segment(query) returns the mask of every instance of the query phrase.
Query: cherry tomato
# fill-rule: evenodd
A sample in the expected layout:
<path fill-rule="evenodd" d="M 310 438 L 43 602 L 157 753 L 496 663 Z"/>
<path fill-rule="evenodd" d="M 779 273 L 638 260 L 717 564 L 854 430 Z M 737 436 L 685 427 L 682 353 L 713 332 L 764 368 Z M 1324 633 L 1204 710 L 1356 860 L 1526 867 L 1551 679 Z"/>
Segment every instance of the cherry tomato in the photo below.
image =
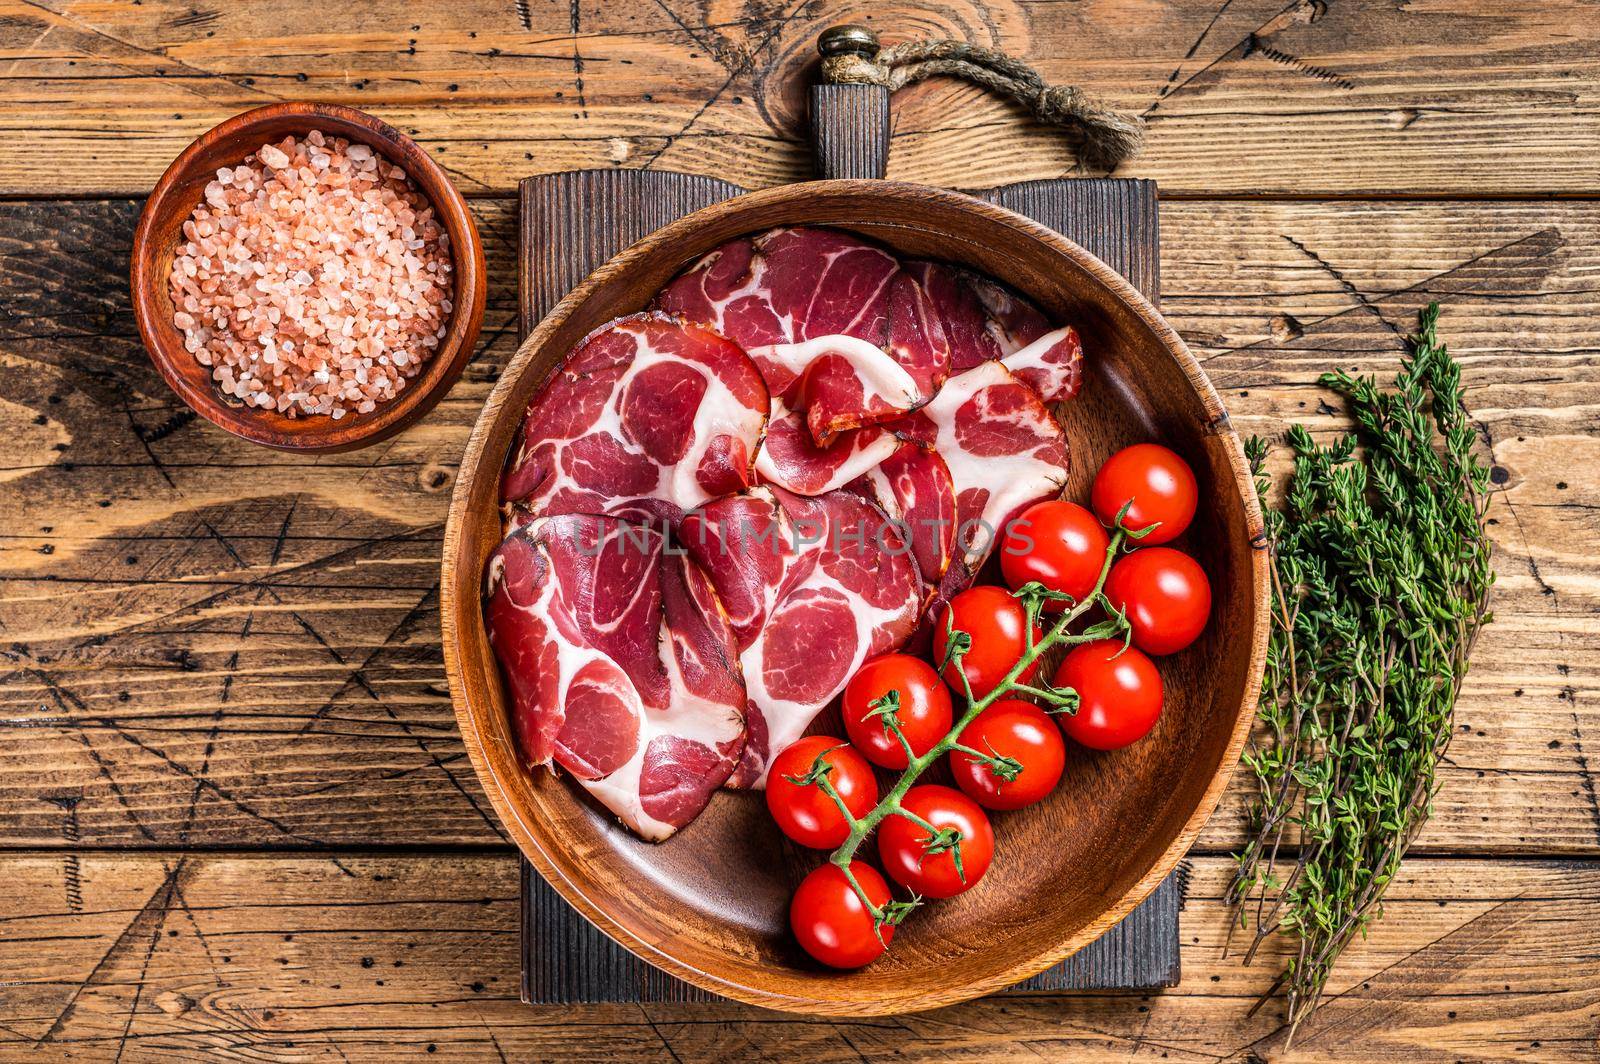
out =
<path fill-rule="evenodd" d="M 828 850 L 843 844 L 850 830 L 836 802 L 817 784 L 796 784 L 791 780 L 807 778 L 819 756 L 830 766 L 826 777 L 855 818 L 863 817 L 878 803 L 877 783 L 870 766 L 862 756 L 841 739 L 825 736 L 806 736 L 783 750 L 772 763 L 765 794 L 769 811 L 784 834 L 799 845 Z"/>
<path fill-rule="evenodd" d="M 1175 453 L 1161 445 L 1146 443 L 1128 447 L 1112 455 L 1097 472 L 1091 492 L 1093 510 L 1107 526 L 1113 526 L 1123 505 L 1131 499 L 1133 503 L 1124 518 L 1124 527 L 1136 531 L 1156 524 L 1155 528 L 1137 542 L 1147 546 L 1171 542 L 1188 527 L 1196 510 L 1198 491 L 1196 479 L 1190 467 Z"/>
<path fill-rule="evenodd" d="M 1150 654 L 1161 655 L 1173 653 L 1191 644 L 1205 628 L 1211 607 L 1211 593 L 1208 580 L 1202 568 L 1189 556 L 1172 548 L 1159 547 L 1137 550 L 1114 563 L 1106 581 L 1105 592 L 1108 599 L 1128 616 L 1135 645 Z"/>
<path fill-rule="evenodd" d="M 883 717 L 874 713 L 874 704 L 892 692 L 896 695 L 895 717 L 914 755 L 920 757 L 945 737 L 952 725 L 952 705 L 948 691 L 930 664 L 906 654 L 892 653 L 869 659 L 849 682 L 843 694 L 842 709 L 846 732 L 853 745 L 871 762 L 885 768 L 902 770 L 909 766 L 905 748 L 883 722 Z"/>
<path fill-rule="evenodd" d="M 881 956 L 894 934 L 894 925 L 887 924 L 875 930 L 873 917 L 838 866 L 828 863 L 811 871 L 797 889 L 790 904 L 790 923 L 795 936 L 808 954 L 825 965 L 842 969 L 860 968 Z M 862 861 L 851 861 L 851 872 L 875 906 L 881 907 L 890 901 L 889 887 L 877 869 Z"/>
<path fill-rule="evenodd" d="M 1035 580 L 1051 590 L 1071 595 L 1074 601 L 1082 601 L 1094 590 L 1106 558 L 1108 535 L 1095 515 L 1079 504 L 1058 500 L 1046 500 L 1027 508 L 1008 528 L 1001 552 L 1002 570 L 1007 583 L 1014 589 Z M 1068 605 L 1062 600 L 1047 600 L 1046 609 L 1058 610 Z"/>
<path fill-rule="evenodd" d="M 994 689 L 1024 655 L 1026 647 L 1025 626 L 1027 613 L 1020 601 L 1003 588 L 987 585 L 970 588 L 954 597 L 939 619 L 935 637 L 935 661 L 943 661 L 947 650 L 947 633 L 951 627 L 970 636 L 971 645 L 961 660 L 959 672 L 954 659 L 944 667 L 944 680 L 953 690 L 963 691 L 961 676 L 965 675 L 975 697 L 982 697 Z M 1038 668 L 1037 660 L 1018 678 L 1025 682 L 1032 679 Z M 1043 633 L 1035 624 L 1034 636 L 1037 640 Z"/>
<path fill-rule="evenodd" d="M 1010 698 L 992 704 L 967 725 L 959 739 L 962 745 L 989 756 L 1009 759 L 1021 768 L 1006 766 L 1016 774 L 1010 780 L 987 763 L 963 751 L 953 751 L 950 756 L 951 768 L 960 790 L 988 810 L 1015 810 L 1039 801 L 1055 787 L 1063 772 L 1066 750 L 1060 732 L 1047 713 L 1034 704 Z"/>
<path fill-rule="evenodd" d="M 1121 640 L 1098 640 L 1074 647 L 1061 664 L 1054 677 L 1055 686 L 1073 688 L 1079 695 L 1079 707 L 1075 715 L 1063 712 L 1055 716 L 1065 734 L 1082 745 L 1098 750 L 1117 750 L 1139 740 L 1153 728 L 1161 712 L 1163 695 L 1162 680 L 1153 662 L 1135 647 L 1124 649 Z"/>
<path fill-rule="evenodd" d="M 930 834 L 926 828 L 898 814 L 887 817 L 877 829 L 878 850 L 889 878 L 922 896 L 947 899 L 975 886 L 990 866 L 993 854 L 993 833 L 986 814 L 974 801 L 958 791 L 939 785 L 913 786 L 902 799 L 902 807 L 939 829 L 947 829 L 959 834 L 960 870 L 957 869 L 955 847 L 928 854 Z"/>

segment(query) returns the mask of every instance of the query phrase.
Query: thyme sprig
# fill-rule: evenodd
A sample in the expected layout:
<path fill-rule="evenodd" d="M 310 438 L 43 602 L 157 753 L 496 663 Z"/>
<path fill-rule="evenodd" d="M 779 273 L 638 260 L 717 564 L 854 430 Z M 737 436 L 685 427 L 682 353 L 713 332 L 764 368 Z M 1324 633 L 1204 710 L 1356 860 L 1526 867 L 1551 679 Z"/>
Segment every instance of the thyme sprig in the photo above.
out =
<path fill-rule="evenodd" d="M 1267 996 L 1288 983 L 1289 1037 L 1315 1011 L 1338 955 L 1380 913 L 1383 894 L 1432 808 L 1437 765 L 1451 736 L 1454 706 L 1474 640 L 1489 618 L 1490 550 L 1484 526 L 1489 473 L 1478 457 L 1463 398 L 1460 369 L 1437 338 L 1438 305 L 1426 308 L 1391 391 L 1344 372 L 1323 374 L 1319 383 L 1345 398 L 1358 431 L 1322 447 L 1299 425 L 1286 433 L 1294 463 L 1281 507 L 1263 513 L 1273 566 L 1271 631 L 1258 716 L 1258 739 L 1244 759 L 1259 783 L 1253 836 L 1242 852 L 1230 890 L 1237 928 L 1253 928 L 1244 963 L 1275 930 L 1297 939 L 1297 950 Z M 1268 497 L 1267 443 L 1257 437 L 1246 447 L 1262 499 Z"/>

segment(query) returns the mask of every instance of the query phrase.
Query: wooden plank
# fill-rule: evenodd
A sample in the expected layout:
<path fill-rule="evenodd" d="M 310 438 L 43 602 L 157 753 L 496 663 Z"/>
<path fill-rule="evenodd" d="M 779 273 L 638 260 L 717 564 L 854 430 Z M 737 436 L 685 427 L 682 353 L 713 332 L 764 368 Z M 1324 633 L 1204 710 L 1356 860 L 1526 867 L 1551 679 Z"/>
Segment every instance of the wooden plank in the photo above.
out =
<path fill-rule="evenodd" d="M 0 845 L 214 846 L 500 844 L 455 733 L 438 657 L 433 598 L 440 532 L 454 464 L 489 386 L 516 345 L 515 211 L 509 201 L 477 202 L 494 279 L 483 348 L 449 398 L 421 424 L 373 451 L 305 459 L 252 449 L 184 416 L 139 349 L 125 299 L 126 255 L 136 204 L 85 201 L 0 204 L 0 428 L 7 441 L 0 523 Z M 1474 408 L 1500 468 L 1493 505 L 1497 619 L 1478 645 L 1433 822 L 1419 844 L 1429 853 L 1600 853 L 1594 770 L 1600 749 L 1600 566 L 1592 549 L 1600 525 L 1600 203 L 1268 203 L 1167 201 L 1163 206 L 1163 309 L 1201 355 L 1242 431 L 1270 432 L 1292 417 L 1327 433 L 1340 423 L 1311 382 L 1331 364 L 1390 373 L 1413 306 L 1426 295 L 1445 301 L 1443 331 L 1464 363 Z M 1248 790 L 1236 786 L 1200 844 L 1211 853 L 1234 847 Z"/>
<path fill-rule="evenodd" d="M 1033 181 L 1006 185 L 981 193 L 982 198 L 1040 222 L 1067 236 L 1113 267 L 1158 308 L 1161 304 L 1161 244 L 1158 195 L 1154 183 L 1136 180 Z"/>
<path fill-rule="evenodd" d="M 621 947 L 575 912 L 524 859 L 520 861 L 520 997 L 525 1002 L 541 1005 L 617 1002 L 717 1002 L 725 999 L 669 975 Z M 1147 990 L 1178 985 L 1181 977 L 1179 914 L 1183 904 L 1180 872 L 1173 874 L 1130 914 L 1099 939 L 1057 965 L 1015 986 L 1008 995 L 1070 990 Z"/>
<path fill-rule="evenodd" d="M 684 215 L 742 193 L 740 187 L 712 178 L 666 172 L 592 170 L 539 176 L 524 181 L 520 188 L 521 246 L 526 252 L 518 257 L 520 330 L 524 336 L 574 287 L 608 259 L 641 238 Z"/>
<path fill-rule="evenodd" d="M 1179 933 L 1186 870 L 1174 870 L 1134 910 L 1094 942 L 1053 967 L 1012 987 L 1008 994 L 1025 996 L 1031 993 L 1088 990 L 1147 990 L 1178 986 L 1182 977 L 1182 956 Z"/>
<path fill-rule="evenodd" d="M 398 1055 L 443 1059 L 775 1060 L 956 1059 L 977 1061 L 1122 1059 L 1323 1061 L 1592 1060 L 1600 1027 L 1600 909 L 1591 862 L 1417 860 L 1395 881 L 1379 931 L 1352 946 L 1332 978 L 1327 1009 L 1285 1049 L 1281 999 L 1249 1015 L 1250 1004 L 1271 982 L 1283 955 L 1273 951 L 1248 968 L 1222 953 L 1229 922 L 1221 897 L 1231 862 L 1215 857 L 1194 862 L 1183 926 L 1185 981 L 1155 995 L 1088 993 L 999 996 L 925 1014 L 853 1022 L 790 1016 L 725 1003 L 524 1006 L 516 994 L 517 865 L 511 855 L 376 856 L 333 852 L 291 856 L 19 853 L 6 858 L 11 895 L 0 935 L 0 1054 L 21 1059 L 148 1058 L 391 1060 Z"/>
<path fill-rule="evenodd" d="M 737 188 L 724 182 L 675 173 L 601 170 L 537 176 L 521 184 L 520 298 L 524 333 L 601 262 L 667 221 L 738 193 Z M 621 947 L 575 913 L 557 892 L 524 866 L 522 909 L 522 997 L 535 1003 L 714 1000 L 713 995 L 667 976 Z M 1035 182 L 996 189 L 985 195 L 1070 236 L 1097 253 L 1150 296 L 1159 300 L 1159 237 L 1155 188 L 1148 181 L 1103 180 Z M 1175 985 L 1181 977 L 1176 925 L 1180 894 L 1174 877 L 1167 880 L 1114 930 L 1067 960 L 1023 984 L 1026 989 L 1147 988 Z M 874 145 L 880 146 L 881 91 L 868 87 L 838 86 L 812 97 L 814 115 L 819 119 L 817 153 L 821 171 L 834 177 L 870 171 Z"/>
<path fill-rule="evenodd" d="M 0 772 L 22 830 L 42 839 L 200 845 L 220 830 L 247 845 L 306 845 L 337 838 L 351 844 L 443 840 L 498 844 L 501 840 L 456 734 L 439 656 L 435 589 L 445 504 L 470 418 L 464 405 L 356 458 L 276 458 L 195 422 L 158 378 L 139 344 L 127 304 L 126 263 L 136 203 L 10 205 L 0 212 L 6 313 L 0 321 L 0 409 L 8 434 L 3 572 L 5 651 L 0 717 L 29 753 Z M 515 304 L 512 218 L 504 210 L 480 217 L 495 288 L 483 331 L 490 348 L 514 334 Z M 466 373 L 480 391 L 494 369 L 480 363 Z"/>
<path fill-rule="evenodd" d="M 810 133 L 813 146 L 815 176 L 821 179 L 880 179 L 886 176 L 892 139 L 891 95 L 883 86 L 818 84 L 811 87 L 809 113 Z"/>
<path fill-rule="evenodd" d="M 0 158 L 0 194 L 143 194 L 188 141 L 230 113 L 280 99 L 333 100 L 367 108 L 420 139 L 468 193 L 507 192 L 527 173 L 619 164 L 710 174 L 752 187 L 802 179 L 809 171 L 802 133 L 816 38 L 825 27 L 856 13 L 834 5 L 676 0 L 557 4 L 475 0 L 427 8 L 397 3 L 362 5 L 360 18 L 335 19 L 315 0 L 200 6 L 176 0 L 100 5 L 0 1 L 0 113 L 6 114 L 7 151 Z M 1600 45 L 1585 0 L 1475 0 L 1399 5 L 1369 0 L 1237 0 L 1227 3 L 1154 0 L 1139 4 L 1062 4 L 1048 0 L 953 0 L 936 9 L 903 1 L 874 5 L 870 20 L 886 40 L 952 34 L 1026 58 L 1050 81 L 1078 85 L 1149 122 L 1148 148 L 1126 174 L 1157 179 L 1170 192 L 1385 193 L 1591 193 L 1600 140 Z M 974 88 L 941 79 L 899 93 L 890 177 L 979 188 L 1067 173 L 1075 161 L 1062 137 Z"/>

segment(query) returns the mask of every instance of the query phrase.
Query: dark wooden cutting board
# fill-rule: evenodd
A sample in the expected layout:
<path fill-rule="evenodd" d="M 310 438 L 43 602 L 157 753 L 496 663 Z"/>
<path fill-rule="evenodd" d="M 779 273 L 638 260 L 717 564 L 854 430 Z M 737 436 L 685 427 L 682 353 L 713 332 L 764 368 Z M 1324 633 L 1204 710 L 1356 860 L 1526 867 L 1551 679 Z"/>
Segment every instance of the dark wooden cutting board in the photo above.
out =
<path fill-rule="evenodd" d="M 521 182 L 519 265 L 520 327 L 524 337 L 555 304 L 593 270 L 633 242 L 681 216 L 745 191 L 713 177 L 643 170 L 590 170 L 541 175 Z M 569 906 L 524 860 L 521 881 L 522 997 L 527 1002 L 541 1004 L 715 1000 L 715 996 L 664 973 L 612 941 Z M 974 194 L 1034 219 L 1078 242 L 1120 272 L 1154 302 L 1159 302 L 1159 231 L 1155 183 L 1121 179 L 1059 179 L 1012 184 Z M 1132 913 L 1089 947 L 1010 991 L 1157 988 L 1176 984 L 1180 975 L 1178 913 L 1182 905 L 1181 867 Z M 829 177 L 882 177 L 886 166 L 889 140 L 888 92 L 868 86 L 824 86 L 812 90 L 813 127 L 819 175 Z"/>

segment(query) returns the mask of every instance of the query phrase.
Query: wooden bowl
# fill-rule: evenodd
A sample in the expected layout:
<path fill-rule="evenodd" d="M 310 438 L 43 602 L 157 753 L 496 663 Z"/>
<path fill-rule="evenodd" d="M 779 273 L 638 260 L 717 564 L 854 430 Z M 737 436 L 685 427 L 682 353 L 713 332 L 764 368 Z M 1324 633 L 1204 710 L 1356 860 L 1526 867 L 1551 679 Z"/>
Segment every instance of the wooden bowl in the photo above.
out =
<path fill-rule="evenodd" d="M 141 336 L 156 368 L 187 405 L 211 422 L 244 439 L 281 450 L 318 453 L 353 450 L 389 438 L 432 409 L 456 381 L 472 353 L 482 320 L 487 286 L 482 246 L 467 204 L 440 167 L 409 137 L 369 114 L 341 105 L 296 102 L 268 105 L 230 118 L 198 138 L 168 167 L 147 200 L 134 237 L 131 268 L 132 302 Z M 208 369 L 185 349 L 182 334 L 172 322 L 174 309 L 167 282 L 182 230 L 219 167 L 236 165 L 262 145 L 292 133 L 300 137 L 313 129 L 368 145 L 407 172 L 434 208 L 451 241 L 455 280 L 454 307 L 446 334 L 423 369 L 396 397 L 365 414 L 349 414 L 336 421 L 325 415 L 288 416 L 249 406 L 219 391 Z"/>
<path fill-rule="evenodd" d="M 1191 844 L 1222 793 L 1248 733 L 1257 696 L 1267 631 L 1268 565 L 1255 493 L 1238 438 L 1193 356 L 1150 304 L 1108 266 L 1053 231 L 1001 208 L 946 190 L 891 182 L 839 180 L 771 188 L 711 206 L 662 228 L 602 266 L 555 308 L 520 347 L 488 400 L 469 441 L 455 488 L 443 547 L 442 620 L 445 656 L 458 719 L 471 759 L 501 820 L 531 862 L 573 906 L 624 946 L 675 976 L 741 1002 L 806 1013 L 871 1015 L 931 1008 L 999 990 L 1056 964 L 1118 922 L 1169 874 Z M 1211 578 L 1215 606 L 1209 629 L 1193 647 L 1159 662 L 1169 697 L 1153 734 L 1126 750 L 1102 755 L 1074 747 L 1058 791 L 1034 808 L 996 815 L 997 856 L 983 883 L 962 897 L 925 906 L 900 927 L 887 956 L 858 972 L 835 972 L 808 961 L 787 931 L 787 904 L 795 884 L 825 856 L 784 842 L 758 794 L 721 792 L 698 819 L 662 845 L 640 842 L 563 777 L 526 767 L 518 753 L 482 616 L 483 565 L 500 538 L 496 487 L 522 411 L 552 369 L 590 329 L 640 308 L 681 268 L 729 238 L 788 223 L 846 228 L 906 253 L 960 262 L 1013 285 L 1082 331 L 1088 373 L 1084 392 L 1061 410 L 1074 457 L 1067 497 L 1085 499 L 1093 472 L 1109 453 L 1132 442 L 1157 439 L 1189 460 L 1200 480 L 1201 504 L 1192 529 L 1177 543 L 1196 554 Z"/>

